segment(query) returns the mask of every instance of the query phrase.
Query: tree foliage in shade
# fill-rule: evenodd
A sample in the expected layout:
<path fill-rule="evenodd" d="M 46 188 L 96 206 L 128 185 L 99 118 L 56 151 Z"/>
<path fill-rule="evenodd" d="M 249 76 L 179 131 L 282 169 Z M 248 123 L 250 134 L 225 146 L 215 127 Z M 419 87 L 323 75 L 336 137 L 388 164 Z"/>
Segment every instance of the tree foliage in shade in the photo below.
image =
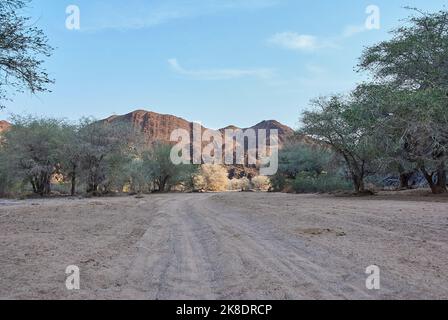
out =
<path fill-rule="evenodd" d="M 160 143 L 156 143 L 150 147 L 148 151 L 144 152 L 142 157 L 143 161 L 143 171 L 151 182 L 154 191 L 159 192 L 166 192 L 171 191 L 174 186 L 181 185 L 186 188 L 191 187 L 193 176 L 197 169 L 197 166 L 186 164 L 175 165 L 170 158 L 172 147 L 172 145 Z"/>
<path fill-rule="evenodd" d="M 81 120 L 76 136 L 76 140 L 79 145 L 78 150 L 73 156 L 79 157 L 79 164 L 84 176 L 84 181 L 86 181 L 87 193 L 95 194 L 104 193 L 110 191 L 110 187 L 114 184 L 112 172 L 120 172 L 118 168 L 121 162 L 125 162 L 125 158 L 132 152 L 131 135 L 131 130 L 120 124 L 115 125 L 87 118 Z"/>
<path fill-rule="evenodd" d="M 404 25 L 392 31 L 392 39 L 380 43 L 365 49 L 360 59 L 359 70 L 369 72 L 372 76 L 372 80 L 360 85 L 348 95 L 344 97 L 339 96 L 317 99 L 312 102 L 313 111 L 304 112 L 302 133 L 308 134 L 328 144 L 345 159 L 346 165 L 351 175 L 356 191 L 362 191 L 364 187 L 364 178 L 371 172 L 376 173 L 392 171 L 400 175 L 401 186 L 407 187 L 410 176 L 419 169 L 434 193 L 447 192 L 446 163 L 448 156 L 448 11 L 429 13 L 409 8 L 418 14 L 408 17 Z"/>
<path fill-rule="evenodd" d="M 372 126 L 372 118 L 361 108 L 357 104 L 355 99 L 339 96 L 317 98 L 311 103 L 315 110 L 304 112 L 302 119 L 303 126 L 300 133 L 309 135 L 330 146 L 338 154 L 344 159 L 356 192 L 365 192 L 364 178 L 374 172 L 373 161 L 378 151 L 372 138 L 371 132 Z"/>
<path fill-rule="evenodd" d="M 393 31 L 393 38 L 366 49 L 361 58 L 359 66 L 361 71 L 368 71 L 373 75 L 374 85 L 381 86 L 388 89 L 379 93 L 376 88 L 377 100 L 386 97 L 381 107 L 386 109 L 385 116 L 380 117 L 383 129 L 380 133 L 392 138 L 401 145 L 405 160 L 413 162 L 425 177 L 433 192 L 437 193 L 446 192 L 446 163 L 448 155 L 448 23 L 448 11 L 441 11 L 434 13 L 426 13 L 415 9 L 411 9 L 418 14 L 411 16 L 405 25 Z"/>
<path fill-rule="evenodd" d="M 52 54 L 52 47 L 48 44 L 48 40 L 43 31 L 34 25 L 30 17 L 23 16 L 22 13 L 30 0 L 0 0 L 0 108 L 4 107 L 5 101 L 11 99 L 10 95 L 16 92 L 20 92 L 29 91 L 34 94 L 38 92 L 48 91 L 48 85 L 53 82 L 43 67 L 44 59 Z"/>
<path fill-rule="evenodd" d="M 24 117 L 18 116 L 14 116 L 13 121 L 14 125 L 4 134 L 4 142 L 2 146 L 3 155 L 6 157 L 9 164 L 9 169 L 13 171 L 14 178 L 30 184 L 34 193 L 44 196 L 50 194 L 51 190 L 51 182 L 52 176 L 58 172 L 60 162 L 62 155 L 60 146 L 64 143 L 63 138 L 65 125 L 63 121 L 55 119 L 38 118 L 29 116 Z"/>
<path fill-rule="evenodd" d="M 74 195 L 80 192 L 95 196 L 128 190 L 132 192 L 169 192 L 176 186 L 180 190 L 191 189 L 197 166 L 189 165 L 175 165 L 170 161 L 171 145 L 159 144 L 150 146 L 145 143 L 140 133 L 131 128 L 120 123 L 114 124 L 83 117 L 76 125 L 63 120 L 30 116 L 12 116 L 12 127 L 3 134 L 0 143 L 0 195 L 25 194 L 29 191 L 42 196 L 49 196 L 56 186 L 64 193 Z M 65 191 L 66 185 L 70 189 Z"/>

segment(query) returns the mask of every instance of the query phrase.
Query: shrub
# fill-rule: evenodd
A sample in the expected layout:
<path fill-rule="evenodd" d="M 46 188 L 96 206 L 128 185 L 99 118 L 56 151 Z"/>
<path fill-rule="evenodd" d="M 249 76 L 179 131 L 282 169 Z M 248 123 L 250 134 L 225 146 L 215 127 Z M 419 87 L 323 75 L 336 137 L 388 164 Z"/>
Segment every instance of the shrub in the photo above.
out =
<path fill-rule="evenodd" d="M 214 165 L 206 164 L 201 166 L 200 173 L 194 177 L 194 188 L 197 190 L 215 191 L 214 192 L 227 190 L 229 183 L 228 174 L 226 168 L 220 165 Z"/>
<path fill-rule="evenodd" d="M 262 191 L 268 191 L 271 187 L 271 183 L 269 178 L 265 176 L 257 176 L 252 179 L 252 184 L 255 190 Z"/>
<path fill-rule="evenodd" d="M 232 178 L 234 179 L 229 180 L 229 190 L 233 190 L 233 191 L 237 190 L 241 190 L 240 185 L 240 180 L 236 178 Z"/>
<path fill-rule="evenodd" d="M 270 180 L 271 180 L 272 189 L 275 191 L 280 192 L 284 192 L 290 185 L 290 184 L 287 177 L 283 174 L 280 172 L 279 171 L 276 175 L 272 176 Z"/>
<path fill-rule="evenodd" d="M 250 189 L 251 185 L 250 181 L 248 178 L 244 177 L 240 179 L 233 178 L 235 179 L 230 180 L 229 185 L 229 189 L 232 190 L 246 191 Z"/>
<path fill-rule="evenodd" d="M 351 190 L 352 186 L 350 182 L 343 178 L 338 176 L 334 176 L 323 174 L 318 176 L 314 176 L 306 174 L 299 174 L 293 182 L 292 186 L 295 192 L 302 193 L 308 193 L 329 192 L 345 190 Z"/>

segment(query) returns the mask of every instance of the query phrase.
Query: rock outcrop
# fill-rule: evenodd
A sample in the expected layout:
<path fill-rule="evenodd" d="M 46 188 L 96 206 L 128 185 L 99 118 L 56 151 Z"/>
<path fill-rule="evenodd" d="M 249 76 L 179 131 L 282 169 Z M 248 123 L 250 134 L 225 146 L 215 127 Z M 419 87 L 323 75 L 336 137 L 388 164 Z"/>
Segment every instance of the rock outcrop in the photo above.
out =
<path fill-rule="evenodd" d="M 101 121 L 116 124 L 129 125 L 138 131 L 141 132 L 149 143 L 159 142 L 170 143 L 170 137 L 172 132 L 177 129 L 182 129 L 187 130 L 191 135 L 193 131 L 193 123 L 181 118 L 171 115 L 160 114 L 153 112 L 142 110 L 138 110 L 124 115 L 115 115 Z M 243 130 L 250 129 L 257 131 L 264 128 L 269 135 L 270 130 L 277 129 L 279 134 L 279 140 L 280 144 L 284 143 L 289 136 L 293 135 L 294 130 L 274 120 L 260 122 L 255 126 L 248 128 L 243 128 Z M 229 126 L 219 130 L 223 135 L 226 129 L 240 129 L 235 126 Z M 208 128 L 202 127 L 202 131 Z"/>
<path fill-rule="evenodd" d="M 11 124 L 9 122 L 2 120 L 0 120 L 0 134 L 5 131 L 11 127 Z"/>

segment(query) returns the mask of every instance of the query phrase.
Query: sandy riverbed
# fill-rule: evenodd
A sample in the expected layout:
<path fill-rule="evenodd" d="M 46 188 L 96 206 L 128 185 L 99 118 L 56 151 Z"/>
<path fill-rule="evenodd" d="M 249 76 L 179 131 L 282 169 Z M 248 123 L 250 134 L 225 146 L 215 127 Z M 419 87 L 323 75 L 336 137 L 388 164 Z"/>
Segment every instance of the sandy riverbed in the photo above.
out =
<path fill-rule="evenodd" d="M 298 195 L 255 193 L 225 193 L 221 194 L 183 194 L 149 195 L 141 199 L 126 197 L 91 199 L 62 199 L 11 201 L 0 201 L 0 299 L 432 299 L 448 299 L 448 199 L 400 194 L 391 194 L 366 198 L 348 198 L 319 195 Z M 381 291 L 368 291 L 365 286 L 365 268 L 373 263 L 381 268 Z M 65 287 L 65 267 L 76 264 L 81 269 L 81 291 L 68 291 Z"/>

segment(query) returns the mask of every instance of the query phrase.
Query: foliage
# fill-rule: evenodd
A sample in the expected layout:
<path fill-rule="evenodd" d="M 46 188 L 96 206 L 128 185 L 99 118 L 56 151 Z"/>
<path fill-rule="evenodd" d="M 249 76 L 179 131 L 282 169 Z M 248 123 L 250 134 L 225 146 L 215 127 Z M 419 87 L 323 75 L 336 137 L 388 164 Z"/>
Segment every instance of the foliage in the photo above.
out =
<path fill-rule="evenodd" d="M 446 164 L 448 140 L 448 37 L 448 11 L 441 11 L 434 13 L 428 13 L 413 9 L 417 14 L 408 18 L 407 24 L 396 29 L 392 32 L 393 38 L 366 49 L 360 60 L 359 70 L 370 72 L 374 78 L 374 84 L 366 87 L 375 94 L 380 108 L 387 112 L 379 119 L 384 122 L 381 127 L 380 135 L 386 134 L 389 141 L 401 147 L 394 158 L 398 162 L 409 161 L 422 172 L 434 193 L 446 192 Z"/>
<path fill-rule="evenodd" d="M 123 126 L 115 125 L 105 122 L 96 121 L 92 119 L 85 118 L 81 120 L 77 134 L 77 139 L 80 145 L 79 153 L 80 155 L 80 164 L 83 177 L 82 177 L 86 184 L 86 192 L 95 194 L 108 192 L 114 184 L 114 173 L 120 172 L 119 166 L 126 161 L 129 145 L 131 131 Z"/>
<path fill-rule="evenodd" d="M 296 192 L 327 192 L 341 190 L 345 190 L 348 184 L 345 172 L 344 167 L 339 158 L 330 148 L 316 142 L 316 145 L 308 145 L 301 142 L 297 142 L 295 138 L 292 138 L 279 153 L 279 170 L 277 174 L 269 179 L 273 191 L 287 191 L 292 190 Z"/>
<path fill-rule="evenodd" d="M 49 77 L 43 67 L 43 58 L 51 56 L 52 48 L 48 45 L 48 41 L 42 30 L 34 26 L 34 22 L 32 22 L 30 17 L 23 16 L 22 12 L 30 1 L 27 0 L 2 0 L 0 3 L 0 102 L 0 108 L 4 106 L 4 100 L 10 100 L 7 94 L 6 88 L 11 88 L 18 93 L 27 90 L 33 93 L 47 91 L 47 86 L 53 82 Z"/>
<path fill-rule="evenodd" d="M 193 184 L 193 176 L 196 171 L 196 166 L 183 164 L 175 165 L 170 158 L 172 146 L 167 144 L 156 143 L 148 152 L 146 152 L 143 157 L 143 171 L 148 177 L 154 187 L 155 191 L 162 192 L 171 191 L 173 187 L 180 186 L 183 188 L 191 188 Z"/>
<path fill-rule="evenodd" d="M 329 146 L 339 155 L 343 158 L 353 183 L 356 192 L 364 192 L 364 181 L 365 177 L 375 172 L 374 161 L 378 153 L 372 133 L 373 120 L 365 110 L 358 105 L 353 97 L 332 96 L 327 98 L 318 98 L 311 103 L 316 110 L 303 112 L 302 120 L 303 126 L 300 132 L 311 136 L 321 142 Z"/>
<path fill-rule="evenodd" d="M 13 121 L 13 125 L 4 135 L 4 142 L 2 147 L 8 166 L 14 173 L 14 179 L 19 179 L 30 183 L 34 193 L 38 194 L 42 196 L 47 195 L 51 192 L 51 179 L 53 175 L 59 171 L 59 166 L 62 156 L 60 147 L 62 143 L 63 131 L 65 126 L 65 122 L 55 119 L 47 119 L 43 118 L 14 116 Z"/>
<path fill-rule="evenodd" d="M 292 185 L 295 192 L 302 193 L 315 193 L 339 191 L 347 190 L 351 189 L 351 184 L 345 179 L 339 176 L 333 176 L 324 174 L 316 176 L 304 173 L 300 173 L 294 180 Z"/>

